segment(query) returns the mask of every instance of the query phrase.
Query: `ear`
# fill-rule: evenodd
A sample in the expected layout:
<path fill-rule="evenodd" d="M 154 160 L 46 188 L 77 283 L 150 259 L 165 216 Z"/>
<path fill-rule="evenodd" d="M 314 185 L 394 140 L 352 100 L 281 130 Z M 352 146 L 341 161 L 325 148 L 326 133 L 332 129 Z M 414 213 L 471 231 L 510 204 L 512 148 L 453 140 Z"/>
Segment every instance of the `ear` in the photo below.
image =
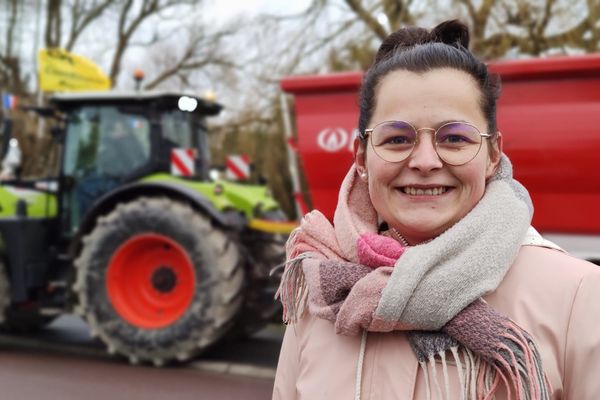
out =
<path fill-rule="evenodd" d="M 489 157 L 488 164 L 486 170 L 486 179 L 488 179 L 494 175 L 498 166 L 500 162 L 501 157 L 503 148 L 503 141 L 502 134 L 498 130 L 496 139 L 492 145 L 492 149 L 489 153 Z"/>
<path fill-rule="evenodd" d="M 356 166 L 356 169 L 359 175 L 360 176 L 364 175 L 367 171 L 366 170 L 366 165 L 365 161 L 366 161 L 365 147 L 361 145 L 361 143 L 357 137 L 354 141 L 354 162 Z"/>

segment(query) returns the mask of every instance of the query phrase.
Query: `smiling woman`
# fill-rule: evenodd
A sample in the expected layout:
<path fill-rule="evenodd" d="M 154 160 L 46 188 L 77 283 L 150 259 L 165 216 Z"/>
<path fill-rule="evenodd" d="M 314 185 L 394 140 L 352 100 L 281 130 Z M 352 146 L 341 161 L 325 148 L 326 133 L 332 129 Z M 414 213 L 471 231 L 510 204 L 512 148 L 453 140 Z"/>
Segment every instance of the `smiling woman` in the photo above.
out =
<path fill-rule="evenodd" d="M 376 106 L 370 124 L 375 126 L 370 137 L 371 146 L 360 145 L 356 155 L 357 170 L 369 184 L 369 193 L 371 201 L 383 220 L 402 233 L 409 243 L 414 245 L 439 235 L 465 216 L 482 197 L 487 179 L 491 177 L 500 159 L 498 141 L 490 143 L 482 138 L 480 131 L 487 131 L 486 120 L 479 105 L 481 94 L 474 79 L 468 73 L 454 69 L 440 68 L 421 73 L 402 70 L 391 72 L 380 80 Z M 394 132 L 384 131 L 381 124 L 387 121 L 396 121 Z M 409 144 L 400 147 L 397 143 L 399 139 Z M 407 136 L 414 136 L 415 140 L 406 140 Z M 363 142 L 369 140 L 362 135 Z M 402 131 L 399 136 L 398 124 Z M 410 121 L 403 124 L 397 121 Z"/>
<path fill-rule="evenodd" d="M 449 20 L 430 31 L 420 28 L 404 28 L 390 35 L 381 45 L 374 64 L 365 74 L 360 94 L 359 136 L 355 145 L 355 161 L 341 187 L 333 225 L 317 210 L 306 215 L 287 243 L 288 260 L 278 293 L 284 306 L 284 320 L 292 326 L 286 330 L 274 388 L 273 399 L 533 399 L 595 399 L 600 391 L 600 381 L 594 378 L 600 371 L 600 332 L 593 316 L 600 315 L 600 269 L 570 256 L 545 240 L 530 226 L 533 209 L 527 190 L 512 178 L 512 164 L 502 152 L 502 137 L 496 126 L 496 103 L 501 83 L 468 51 L 469 35 L 465 24 Z"/>

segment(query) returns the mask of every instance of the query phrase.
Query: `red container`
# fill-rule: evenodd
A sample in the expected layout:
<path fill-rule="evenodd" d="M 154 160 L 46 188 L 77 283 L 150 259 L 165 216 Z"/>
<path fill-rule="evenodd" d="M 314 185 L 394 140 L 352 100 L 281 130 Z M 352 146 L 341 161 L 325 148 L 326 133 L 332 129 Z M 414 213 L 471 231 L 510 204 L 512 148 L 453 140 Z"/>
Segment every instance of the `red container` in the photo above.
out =
<path fill-rule="evenodd" d="M 502 76 L 502 94 L 498 107 L 498 125 L 504 136 L 504 150 L 513 161 L 515 177 L 530 191 L 535 209 L 533 224 L 540 231 L 562 235 L 569 234 L 600 235 L 600 98 L 600 54 L 584 56 L 521 60 L 490 63 L 490 69 Z M 284 91 L 293 95 L 298 136 L 298 151 L 303 163 L 313 205 L 331 218 L 337 201 L 337 193 L 341 181 L 352 161 L 352 147 L 358 120 L 357 92 L 362 78 L 362 72 L 289 77 L 282 80 L 281 86 Z M 597 248 L 585 250 L 600 252 L 600 241 Z"/>

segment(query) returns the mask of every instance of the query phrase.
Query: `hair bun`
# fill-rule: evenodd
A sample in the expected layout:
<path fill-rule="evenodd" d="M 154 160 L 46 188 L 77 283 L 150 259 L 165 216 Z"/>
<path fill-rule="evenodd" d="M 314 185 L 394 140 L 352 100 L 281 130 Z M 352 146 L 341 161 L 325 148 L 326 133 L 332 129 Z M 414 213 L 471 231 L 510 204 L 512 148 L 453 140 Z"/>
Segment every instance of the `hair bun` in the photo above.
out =
<path fill-rule="evenodd" d="M 465 48 L 469 48 L 469 31 L 466 25 L 458 20 L 450 20 L 439 24 L 431 32 L 432 39 L 455 47 L 459 44 Z"/>
<path fill-rule="evenodd" d="M 396 49 L 411 47 L 415 45 L 425 43 L 432 40 L 430 34 L 426 29 L 417 27 L 406 27 L 390 34 L 383 41 L 379 48 L 375 58 L 375 64 L 393 54 Z"/>
<path fill-rule="evenodd" d="M 374 63 L 377 63 L 390 56 L 398 49 L 407 48 L 421 44 L 439 42 L 456 47 L 459 45 L 468 49 L 469 43 L 469 31 L 467 26 L 458 20 L 449 20 L 437 25 L 431 32 L 423 28 L 415 27 L 406 27 L 392 33 L 386 37 L 380 46 L 376 55 Z"/>

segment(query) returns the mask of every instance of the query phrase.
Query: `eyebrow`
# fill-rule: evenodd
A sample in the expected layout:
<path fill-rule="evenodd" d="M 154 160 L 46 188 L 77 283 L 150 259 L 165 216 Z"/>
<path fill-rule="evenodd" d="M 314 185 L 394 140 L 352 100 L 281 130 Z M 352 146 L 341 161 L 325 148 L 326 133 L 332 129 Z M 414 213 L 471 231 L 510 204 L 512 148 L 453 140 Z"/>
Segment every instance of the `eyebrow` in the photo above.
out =
<path fill-rule="evenodd" d="M 425 128 L 430 128 L 437 129 L 443 125 L 450 123 L 456 122 L 463 123 L 471 124 L 471 122 L 465 120 L 459 119 L 450 119 L 448 120 L 444 120 L 437 123 L 432 126 Z M 409 124 L 416 129 L 421 129 L 423 128 L 416 127 L 415 124 L 409 121 L 400 119 L 392 119 L 394 120 L 389 120 L 381 122 L 380 123 L 375 125 L 376 126 L 382 123 L 404 122 Z M 372 130 L 374 127 L 370 128 L 366 128 L 365 130 Z"/>
<path fill-rule="evenodd" d="M 437 130 L 437 129 L 446 124 L 455 122 L 471 124 L 471 122 L 465 120 L 459 119 L 447 119 L 449 120 L 444 120 L 430 126 L 424 128 L 432 128 Z M 409 121 L 405 120 L 391 120 L 387 122 L 406 122 L 408 123 L 416 129 L 423 129 L 419 127 L 418 127 L 413 123 Z"/>
<path fill-rule="evenodd" d="M 443 125 L 454 122 L 466 123 L 470 124 L 470 122 L 464 120 L 458 119 L 452 119 L 450 120 L 446 120 L 439 122 L 435 125 L 433 127 L 437 129 Z"/>

